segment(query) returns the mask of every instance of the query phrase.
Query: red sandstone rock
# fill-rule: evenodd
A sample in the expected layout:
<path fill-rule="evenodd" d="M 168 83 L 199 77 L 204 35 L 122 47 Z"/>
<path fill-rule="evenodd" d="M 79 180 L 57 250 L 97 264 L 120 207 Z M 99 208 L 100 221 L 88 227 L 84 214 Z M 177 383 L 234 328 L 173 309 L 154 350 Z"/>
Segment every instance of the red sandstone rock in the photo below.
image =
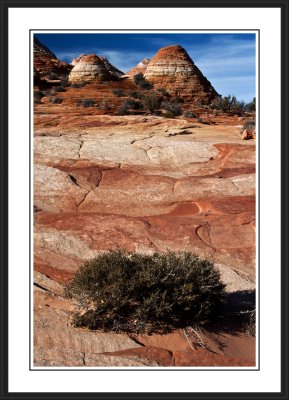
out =
<path fill-rule="evenodd" d="M 200 102 L 207 103 L 214 99 L 218 94 L 207 79 L 204 76 L 191 59 L 185 49 L 178 45 L 161 48 L 148 64 L 145 70 L 144 75 L 147 79 L 153 83 L 156 88 L 165 88 L 171 95 L 182 97 L 186 102 L 195 103 Z"/>
<path fill-rule="evenodd" d="M 254 129 L 247 128 L 243 131 L 242 136 L 242 140 L 247 140 L 254 139 L 256 136 L 256 130 Z"/>
<path fill-rule="evenodd" d="M 115 67 L 104 57 L 98 56 L 95 54 L 85 54 L 87 55 L 82 55 L 73 60 L 74 67 L 71 72 L 69 76 L 69 81 L 71 82 L 108 81 L 121 78 L 120 77 L 124 74 Z"/>
<path fill-rule="evenodd" d="M 223 355 L 215 354 L 209 351 L 205 350 L 199 350 L 195 351 L 192 350 L 188 351 L 178 351 L 174 353 L 174 365 L 177 366 L 200 367 L 225 367 L 223 366 L 232 367 L 251 367 L 255 366 L 255 363 L 236 358 L 231 358 Z"/>
<path fill-rule="evenodd" d="M 126 75 L 133 76 L 139 73 L 145 73 L 146 69 L 149 64 L 151 60 L 150 58 L 145 58 L 140 62 L 133 68 L 126 73 Z"/>
<path fill-rule="evenodd" d="M 72 68 L 72 66 L 66 63 L 59 60 L 53 52 L 49 50 L 46 46 L 42 44 L 36 36 L 34 36 L 33 64 L 35 69 L 39 74 L 42 77 L 48 76 L 52 73 L 56 75 L 56 78 L 66 77 L 69 73 Z"/>

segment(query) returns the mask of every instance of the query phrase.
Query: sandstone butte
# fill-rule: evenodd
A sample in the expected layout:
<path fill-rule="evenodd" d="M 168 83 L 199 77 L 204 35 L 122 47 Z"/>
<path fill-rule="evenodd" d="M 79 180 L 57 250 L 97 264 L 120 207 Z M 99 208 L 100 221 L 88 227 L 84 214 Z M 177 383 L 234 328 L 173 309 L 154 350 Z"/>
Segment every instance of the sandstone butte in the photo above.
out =
<path fill-rule="evenodd" d="M 105 57 L 98 56 L 95 54 L 89 54 L 85 55 L 82 55 L 74 59 L 72 62 L 74 66 L 69 76 L 69 82 L 77 82 L 102 81 L 108 81 L 117 79 L 124 75 L 123 73 L 111 64 L 109 62 Z"/>
<path fill-rule="evenodd" d="M 96 367 L 103 366 L 164 367 L 193 366 L 255 366 L 255 340 L 231 324 L 218 331 L 204 330 L 200 333 L 193 330 L 178 330 L 168 335 L 134 336 L 90 331 L 69 325 L 74 306 L 64 297 L 64 284 L 71 279 L 84 262 L 109 249 L 121 247 L 127 250 L 150 254 L 155 251 L 186 250 L 208 258 L 219 268 L 230 299 L 240 298 L 246 304 L 249 296 L 254 297 L 255 283 L 255 142 L 251 140 L 241 141 L 240 128 L 248 117 L 240 118 L 234 116 L 214 115 L 207 108 L 193 107 L 192 111 L 202 119 L 180 117 L 173 119 L 145 114 L 121 116 L 115 115 L 117 108 L 127 95 L 120 98 L 112 94 L 112 89 L 121 88 L 126 92 L 137 89 L 131 78 L 109 79 L 105 85 L 98 78 L 83 87 L 67 87 L 64 92 L 56 93 L 63 102 L 54 105 L 47 96 L 34 106 L 34 321 L 34 366 L 50 366 Z M 181 47 L 174 46 L 160 51 L 148 64 L 146 78 L 154 80 L 159 76 L 162 88 L 165 82 L 175 91 L 183 78 L 196 82 L 197 97 L 201 98 L 208 84 L 196 68 Z M 102 57 L 82 55 L 75 63 L 74 69 L 87 62 L 97 63 L 105 80 L 113 70 Z M 44 81 L 45 71 L 38 68 L 47 60 L 48 48 L 43 54 L 43 63 L 36 47 L 35 58 L 36 82 Z M 77 106 L 78 99 L 90 97 L 96 101 L 96 106 L 85 108 Z M 171 58 L 172 52 L 179 55 L 174 64 Z M 212 89 L 203 96 L 205 103 L 209 97 Z M 46 68 L 54 68 L 54 62 L 48 62 Z M 189 89 L 193 99 L 193 83 Z M 103 98 L 110 108 L 103 107 Z M 179 91 L 186 91 L 181 85 Z"/>
<path fill-rule="evenodd" d="M 142 72 L 146 79 L 154 84 L 156 88 L 165 88 L 171 95 L 182 97 L 186 102 L 207 104 L 213 100 L 218 95 L 217 93 L 211 84 L 194 63 L 184 48 L 179 45 L 162 47 L 151 60 L 145 59 L 132 70 L 127 73 L 131 75 L 138 72 Z"/>

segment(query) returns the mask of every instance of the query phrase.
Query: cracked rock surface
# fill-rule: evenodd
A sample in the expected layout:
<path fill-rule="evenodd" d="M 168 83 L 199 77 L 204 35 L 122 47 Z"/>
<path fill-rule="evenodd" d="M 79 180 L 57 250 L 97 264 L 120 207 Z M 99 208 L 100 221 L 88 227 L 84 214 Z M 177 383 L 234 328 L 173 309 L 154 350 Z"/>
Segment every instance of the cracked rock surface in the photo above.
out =
<path fill-rule="evenodd" d="M 237 344 L 232 337 L 217 338 L 227 343 L 213 359 L 206 355 L 202 364 L 200 353 L 193 355 L 191 347 L 177 347 L 178 338 L 174 337 L 175 348 L 161 348 L 161 341 L 142 344 L 125 335 L 111 335 L 78 330 L 70 326 L 71 306 L 63 297 L 63 284 L 71 278 L 80 265 L 103 251 L 119 247 L 132 251 L 149 254 L 155 251 L 180 250 L 190 251 L 210 259 L 219 267 L 228 291 L 251 290 L 255 289 L 255 145 L 252 141 L 241 142 L 238 127 L 226 125 L 190 127 L 187 120 L 142 116 L 90 116 L 91 126 L 82 127 L 83 120 L 68 113 L 65 121 L 52 114 L 35 117 L 34 161 L 34 242 L 35 298 L 35 366 L 122 366 L 197 365 L 215 364 L 224 365 L 251 365 L 255 359 L 232 349 L 242 345 L 251 354 L 254 343 L 241 338 Z M 186 343 L 184 333 L 178 333 Z M 177 134 L 185 130 L 187 134 Z"/>

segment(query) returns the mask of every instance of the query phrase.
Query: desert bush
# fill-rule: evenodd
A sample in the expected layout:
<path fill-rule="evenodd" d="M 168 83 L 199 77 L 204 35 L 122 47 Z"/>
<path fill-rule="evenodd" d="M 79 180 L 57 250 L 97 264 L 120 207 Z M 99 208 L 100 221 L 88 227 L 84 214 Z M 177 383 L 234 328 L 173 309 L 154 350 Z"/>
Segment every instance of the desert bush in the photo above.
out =
<path fill-rule="evenodd" d="M 245 323 L 245 331 L 248 336 L 252 336 L 255 337 L 256 333 L 256 310 L 252 310 L 248 312 L 247 319 Z"/>
<path fill-rule="evenodd" d="M 129 98 L 125 100 L 125 104 L 131 109 L 136 110 L 142 109 L 143 107 L 143 106 L 141 102 L 137 100 L 134 100 L 133 98 Z"/>
<path fill-rule="evenodd" d="M 75 314 L 73 324 L 78 327 L 84 326 L 94 330 L 101 329 L 106 331 L 151 332 L 155 331 L 164 332 L 194 324 L 203 325 L 217 318 L 222 308 L 225 285 L 221 282 L 219 272 L 211 262 L 186 252 L 145 255 L 116 250 L 104 253 L 82 266 L 73 279 L 66 287 L 66 296 L 76 302 L 79 308 L 79 312 Z"/>
<path fill-rule="evenodd" d="M 246 129 L 254 130 L 255 128 L 255 120 L 250 120 L 246 122 L 245 122 L 242 127 L 242 132 Z"/>
<path fill-rule="evenodd" d="M 48 74 L 47 73 L 46 78 L 49 80 L 57 80 L 58 78 L 58 76 L 54 73 L 53 72 Z"/>
<path fill-rule="evenodd" d="M 122 89 L 116 89 L 112 90 L 113 95 L 117 97 L 120 97 L 124 96 L 124 93 Z"/>
<path fill-rule="evenodd" d="M 163 88 L 158 88 L 157 90 L 162 96 L 167 97 L 169 96 L 169 94 L 167 90 Z"/>
<path fill-rule="evenodd" d="M 38 104 L 42 103 L 41 102 L 42 97 L 46 96 L 44 95 L 45 94 L 40 91 L 40 90 L 36 90 L 33 92 L 34 98 L 34 103 Z"/>
<path fill-rule="evenodd" d="M 126 102 L 126 101 L 122 103 L 118 110 L 117 114 L 121 116 L 128 115 L 129 113 L 129 107 L 127 103 Z"/>
<path fill-rule="evenodd" d="M 51 103 L 55 104 L 59 104 L 62 103 L 62 99 L 58 97 L 52 97 L 51 99 Z"/>
<path fill-rule="evenodd" d="M 130 97 L 138 99 L 141 99 L 142 96 L 141 93 L 135 91 L 131 91 L 129 94 Z"/>
<path fill-rule="evenodd" d="M 60 80 L 60 84 L 62 87 L 66 87 L 70 86 L 70 84 L 67 77 L 65 77 Z"/>
<path fill-rule="evenodd" d="M 169 112 L 175 117 L 182 114 L 182 108 L 178 102 L 174 101 L 166 101 L 162 102 L 162 107 L 165 111 Z"/>
<path fill-rule="evenodd" d="M 89 98 L 84 98 L 86 99 L 82 99 L 80 102 L 80 105 L 84 107 L 93 107 L 95 105 L 95 101 L 93 99 Z"/>
<path fill-rule="evenodd" d="M 171 112 L 167 111 L 163 112 L 162 112 L 161 116 L 165 118 L 175 118 L 175 117 Z"/>
<path fill-rule="evenodd" d="M 84 82 L 77 82 L 79 83 L 74 82 L 70 84 L 70 87 L 75 88 L 80 88 L 85 86 L 86 84 L 86 82 L 82 81 Z"/>
<path fill-rule="evenodd" d="M 142 97 L 142 102 L 144 109 L 145 109 L 151 113 L 153 113 L 157 111 L 160 107 L 161 103 L 161 98 L 155 94 L 151 93 L 152 94 L 144 95 Z"/>
<path fill-rule="evenodd" d="M 181 97 L 177 95 L 177 96 L 174 97 L 174 102 L 177 103 L 181 104 L 184 103 L 184 99 Z"/>
<path fill-rule="evenodd" d="M 235 96 L 227 95 L 229 96 L 222 97 L 220 96 L 215 99 L 214 102 L 211 103 L 210 108 L 213 110 L 219 110 L 229 114 L 235 115 L 239 115 L 240 116 L 244 114 L 246 108 L 246 104 L 242 101 L 238 101 Z"/>
<path fill-rule="evenodd" d="M 65 92 L 66 91 L 62 86 L 58 86 L 54 88 L 54 92 Z"/>
<path fill-rule="evenodd" d="M 190 111 L 187 111 L 183 113 L 183 116 L 186 118 L 197 118 L 197 115 Z"/>
<path fill-rule="evenodd" d="M 152 89 L 152 84 L 146 80 L 142 73 L 137 73 L 139 74 L 134 75 L 133 79 L 135 84 L 141 88 L 144 89 L 148 90 Z"/>
<path fill-rule="evenodd" d="M 245 106 L 246 111 L 251 112 L 255 112 L 256 110 L 256 98 L 254 97 L 252 101 L 246 104 L 246 108 Z"/>

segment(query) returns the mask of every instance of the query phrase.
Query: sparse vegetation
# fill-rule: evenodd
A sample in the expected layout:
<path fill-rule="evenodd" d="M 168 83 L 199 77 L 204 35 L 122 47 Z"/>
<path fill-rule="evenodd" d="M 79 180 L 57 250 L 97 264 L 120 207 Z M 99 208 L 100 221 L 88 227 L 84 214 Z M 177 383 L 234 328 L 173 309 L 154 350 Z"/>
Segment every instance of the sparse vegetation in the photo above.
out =
<path fill-rule="evenodd" d="M 166 89 L 162 88 L 158 88 L 157 91 L 164 97 L 168 97 L 169 95 L 168 91 Z"/>
<path fill-rule="evenodd" d="M 112 90 L 113 95 L 117 97 L 120 97 L 124 96 L 124 93 L 122 89 L 116 89 Z"/>
<path fill-rule="evenodd" d="M 162 102 L 162 105 L 161 105 L 164 110 L 170 113 L 175 117 L 182 114 L 182 108 L 180 104 L 176 101 L 166 101 Z"/>
<path fill-rule="evenodd" d="M 66 91 L 62 86 L 58 86 L 54 88 L 54 92 L 65 92 Z"/>
<path fill-rule="evenodd" d="M 117 114 L 121 116 L 128 115 L 129 113 L 129 107 L 125 101 L 119 108 Z"/>
<path fill-rule="evenodd" d="M 51 103 L 55 104 L 59 104 L 62 103 L 62 99 L 58 97 L 52 97 L 51 99 Z"/>
<path fill-rule="evenodd" d="M 116 250 L 107 252 L 88 262 L 78 270 L 74 278 L 66 287 L 66 296 L 76 301 L 80 311 L 74 317 L 73 324 L 78 327 L 84 326 L 94 330 L 101 329 L 105 331 L 152 332 L 167 332 L 175 328 L 183 328 L 189 325 L 204 325 L 216 319 L 220 314 L 224 297 L 225 285 L 221 282 L 219 272 L 211 262 L 186 252 L 145 255 Z"/>
<path fill-rule="evenodd" d="M 71 85 L 70 84 L 67 77 L 64 77 L 66 78 L 62 78 L 60 81 L 60 85 L 63 87 L 67 87 Z"/>
<path fill-rule="evenodd" d="M 146 79 L 143 75 L 142 73 L 137 73 L 139 74 L 134 75 L 133 79 L 135 84 L 141 88 L 144 89 L 148 90 L 152 89 L 153 85 L 149 82 Z"/>
<path fill-rule="evenodd" d="M 246 105 L 246 111 L 255 113 L 256 109 L 256 98 L 254 97 L 252 101 L 247 104 Z"/>
<path fill-rule="evenodd" d="M 44 95 L 45 94 L 40 91 L 40 90 L 36 90 L 33 92 L 34 98 L 34 103 L 38 104 L 42 103 L 41 102 L 42 97 L 46 96 Z"/>
<path fill-rule="evenodd" d="M 125 104 L 131 109 L 136 110 L 142 109 L 143 107 L 141 102 L 133 99 L 131 98 L 129 98 L 125 100 Z"/>
<path fill-rule="evenodd" d="M 197 115 L 195 114 L 191 111 L 187 111 L 183 113 L 183 116 L 186 118 L 197 118 Z"/>
<path fill-rule="evenodd" d="M 141 93 L 135 91 L 131 91 L 129 94 L 130 97 L 138 99 L 141 99 L 142 96 Z"/>
<path fill-rule="evenodd" d="M 54 73 L 53 72 L 51 73 L 47 75 L 46 74 L 46 79 L 51 80 L 57 80 L 58 78 L 58 76 Z"/>
<path fill-rule="evenodd" d="M 256 333 L 256 310 L 253 310 L 248 312 L 247 320 L 245 323 L 245 331 L 248 336 L 252 336 L 255 337 Z"/>
<path fill-rule="evenodd" d="M 246 122 L 245 122 L 242 127 L 242 133 L 245 129 L 254 130 L 255 128 L 255 120 L 250 120 Z"/>
<path fill-rule="evenodd" d="M 89 98 L 85 98 L 78 102 L 78 105 L 84 107 L 93 107 L 95 105 L 95 101 L 93 99 Z"/>
<path fill-rule="evenodd" d="M 85 86 L 86 84 L 87 83 L 83 81 L 83 82 L 76 83 L 76 82 L 71 83 L 70 86 L 72 88 L 80 88 Z"/>
<path fill-rule="evenodd" d="M 246 110 L 246 106 L 245 102 L 241 101 L 238 101 L 235 96 L 227 95 L 229 96 L 221 97 L 221 96 L 216 99 L 211 103 L 210 108 L 213 110 L 219 110 L 223 112 L 228 114 L 242 116 Z"/>
<path fill-rule="evenodd" d="M 151 113 L 155 113 L 158 109 L 159 110 L 161 103 L 161 98 L 155 94 L 154 93 L 150 93 L 150 94 L 142 96 L 142 102 L 144 109 L 145 109 Z"/>

